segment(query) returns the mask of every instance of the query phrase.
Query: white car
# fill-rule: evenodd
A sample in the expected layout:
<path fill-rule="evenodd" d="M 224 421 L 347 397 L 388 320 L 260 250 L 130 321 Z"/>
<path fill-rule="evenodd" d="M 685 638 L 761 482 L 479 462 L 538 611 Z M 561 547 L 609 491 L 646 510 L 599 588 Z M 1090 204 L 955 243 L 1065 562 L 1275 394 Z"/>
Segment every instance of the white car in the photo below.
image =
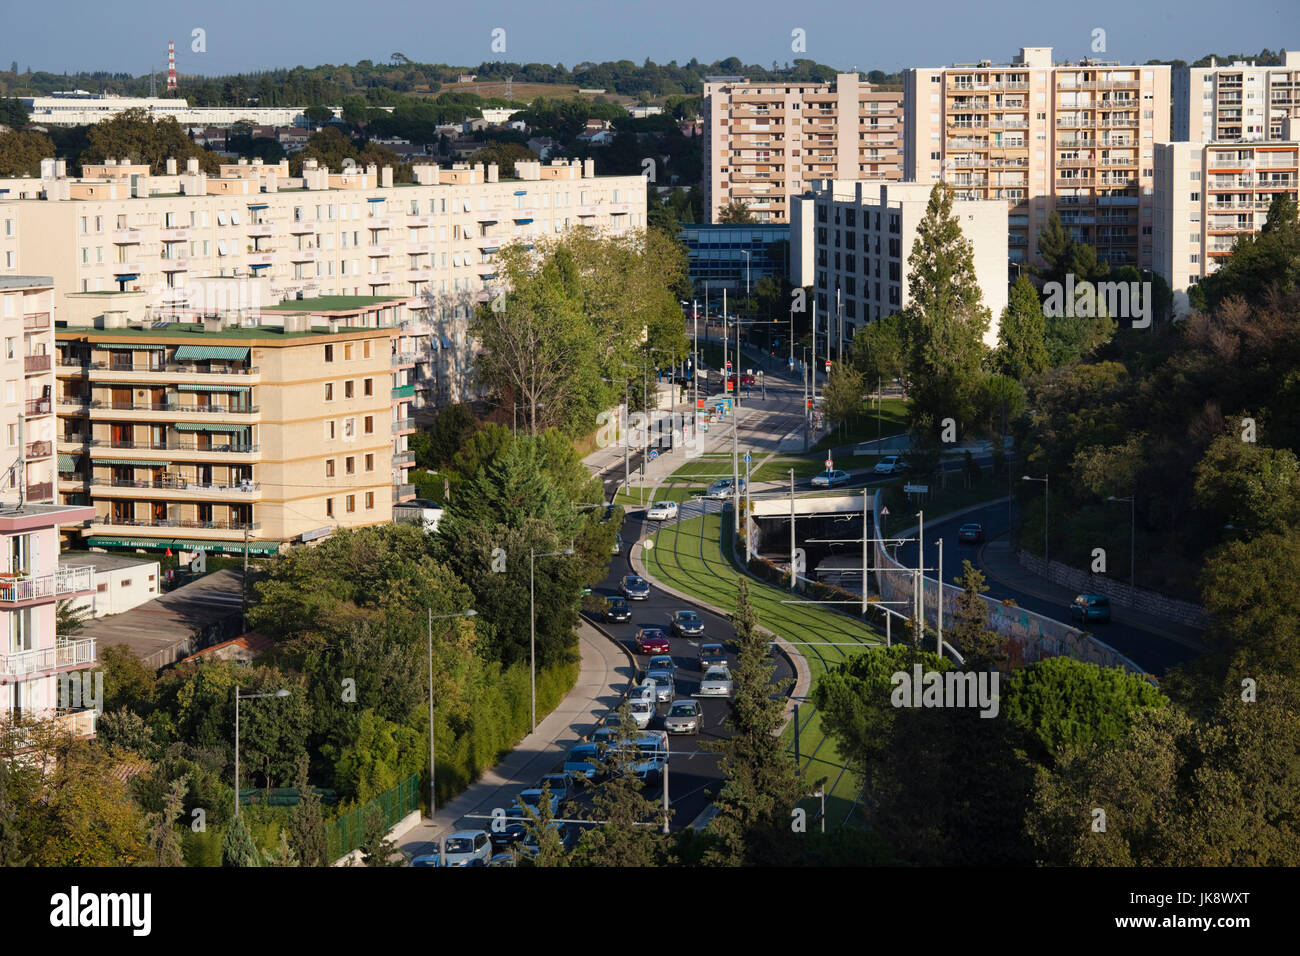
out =
<path fill-rule="evenodd" d="M 649 704 L 653 711 L 658 698 L 658 689 L 655 681 L 648 678 L 633 687 L 629 693 L 629 699 L 633 702 L 641 701 Z"/>
<path fill-rule="evenodd" d="M 873 468 L 873 473 L 881 475 L 893 475 L 906 471 L 909 467 L 907 463 L 898 456 L 891 455 L 883 457 Z"/>
<path fill-rule="evenodd" d="M 846 483 L 851 479 L 849 473 L 843 470 L 833 470 L 833 471 L 821 473 L 811 479 L 811 483 L 812 487 L 821 488 L 827 488 Z"/>
<path fill-rule="evenodd" d="M 725 478 L 714 482 L 704 493 L 703 498 L 725 500 L 731 498 L 734 493 L 732 478 Z M 739 481 L 739 493 L 744 494 L 746 490 L 746 480 L 742 477 Z"/>
<path fill-rule="evenodd" d="M 674 519 L 678 517 L 678 504 L 673 501 L 660 501 L 652 504 L 646 512 L 646 520 L 662 521 Z"/>
<path fill-rule="evenodd" d="M 452 834 L 445 839 L 445 861 L 442 865 L 452 867 L 483 865 L 493 856 L 489 833 L 481 831 L 461 831 Z"/>
<path fill-rule="evenodd" d="M 631 716 L 637 727 L 643 730 L 647 728 L 655 715 L 655 706 L 651 702 L 644 700 L 633 700 L 630 705 Z"/>
<path fill-rule="evenodd" d="M 703 697 L 720 697 L 727 698 L 731 697 L 733 688 L 731 676 L 728 669 L 722 666 L 715 666 L 709 668 L 705 673 L 696 696 Z"/>

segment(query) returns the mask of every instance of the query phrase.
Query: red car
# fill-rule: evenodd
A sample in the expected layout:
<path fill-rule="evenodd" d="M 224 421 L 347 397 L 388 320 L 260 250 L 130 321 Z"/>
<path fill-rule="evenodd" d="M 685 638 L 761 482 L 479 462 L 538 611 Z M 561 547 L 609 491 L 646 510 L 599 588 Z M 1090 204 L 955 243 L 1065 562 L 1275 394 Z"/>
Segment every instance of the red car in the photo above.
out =
<path fill-rule="evenodd" d="M 671 653 L 670 641 L 664 630 L 657 628 L 641 628 L 638 632 L 636 640 L 637 652 L 641 654 L 666 654 Z"/>
<path fill-rule="evenodd" d="M 756 376 L 749 374 L 740 374 L 740 384 L 745 387 L 752 387 L 756 385 Z M 735 388 L 737 376 L 734 372 L 729 377 L 729 381 Z"/>

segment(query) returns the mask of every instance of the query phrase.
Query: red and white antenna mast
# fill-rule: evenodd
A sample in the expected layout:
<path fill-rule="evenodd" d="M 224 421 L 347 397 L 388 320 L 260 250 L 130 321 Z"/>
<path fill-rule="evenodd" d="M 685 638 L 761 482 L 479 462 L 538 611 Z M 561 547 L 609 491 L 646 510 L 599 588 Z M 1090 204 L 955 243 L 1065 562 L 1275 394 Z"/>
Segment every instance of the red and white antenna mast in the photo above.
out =
<path fill-rule="evenodd" d="M 169 41 L 168 46 L 168 70 L 166 87 L 168 91 L 174 91 L 177 87 L 177 82 L 175 66 L 175 46 L 174 41 Z"/>

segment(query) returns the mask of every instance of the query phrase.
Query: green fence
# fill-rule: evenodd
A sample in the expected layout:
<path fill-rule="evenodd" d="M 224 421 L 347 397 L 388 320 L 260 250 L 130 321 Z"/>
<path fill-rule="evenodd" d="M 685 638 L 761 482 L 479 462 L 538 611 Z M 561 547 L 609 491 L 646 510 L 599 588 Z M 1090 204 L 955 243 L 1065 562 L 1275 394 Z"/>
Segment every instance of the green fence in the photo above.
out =
<path fill-rule="evenodd" d="M 336 861 L 357 848 L 361 844 L 365 816 L 370 807 L 379 807 L 383 814 L 385 831 L 390 829 L 406 816 L 419 809 L 419 779 L 417 775 L 412 775 L 395 787 L 381 794 L 369 803 L 347 812 L 328 825 L 327 834 L 329 860 Z"/>

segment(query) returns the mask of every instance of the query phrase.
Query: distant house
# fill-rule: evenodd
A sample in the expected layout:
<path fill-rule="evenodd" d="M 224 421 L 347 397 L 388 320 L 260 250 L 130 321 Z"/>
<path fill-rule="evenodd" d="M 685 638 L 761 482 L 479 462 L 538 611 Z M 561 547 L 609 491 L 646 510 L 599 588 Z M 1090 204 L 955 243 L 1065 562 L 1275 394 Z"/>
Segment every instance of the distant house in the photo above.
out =
<path fill-rule="evenodd" d="M 689 120 L 679 121 L 677 125 L 680 131 L 684 136 L 689 137 L 702 134 L 702 120 Z"/>
<path fill-rule="evenodd" d="M 586 120 L 585 129 L 588 132 L 592 132 L 610 129 L 611 125 L 608 120 L 594 118 Z"/>
<path fill-rule="evenodd" d="M 477 76 L 476 74 L 459 74 L 457 81 L 459 83 L 470 83 L 474 82 Z"/>
<path fill-rule="evenodd" d="M 584 132 L 577 137 L 578 142 L 593 145 L 607 145 L 613 142 L 614 135 L 610 130 L 601 130 Z"/>
<path fill-rule="evenodd" d="M 628 106 L 627 111 L 632 118 L 645 118 L 662 114 L 664 109 L 660 106 L 656 106 L 648 105 L 646 106 Z"/>
<path fill-rule="evenodd" d="M 254 632 L 249 632 L 233 639 L 216 644 L 182 659 L 182 663 L 217 661 L 235 661 L 249 665 L 273 647 L 274 643 L 271 638 Z"/>
<path fill-rule="evenodd" d="M 559 145 L 556 141 L 549 137 L 534 137 L 527 141 L 528 148 L 538 155 L 539 159 L 543 162 L 547 162 L 558 149 Z"/>

